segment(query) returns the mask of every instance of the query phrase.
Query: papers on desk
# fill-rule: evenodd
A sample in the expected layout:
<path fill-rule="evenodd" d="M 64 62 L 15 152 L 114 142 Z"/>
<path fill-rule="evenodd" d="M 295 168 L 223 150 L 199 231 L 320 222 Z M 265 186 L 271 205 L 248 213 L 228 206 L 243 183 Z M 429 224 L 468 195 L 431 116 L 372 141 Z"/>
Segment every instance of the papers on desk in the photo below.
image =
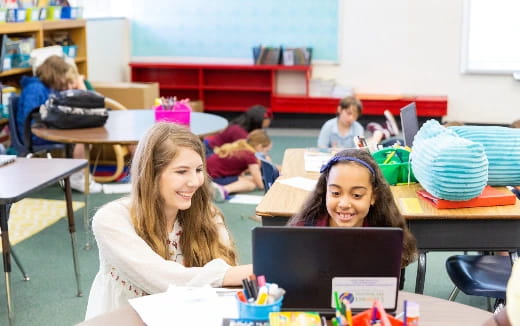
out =
<path fill-rule="evenodd" d="M 16 155 L 0 155 L 0 166 L 5 165 L 9 163 L 14 162 L 16 159 Z"/>
<path fill-rule="evenodd" d="M 306 150 L 304 153 L 304 167 L 306 172 L 320 172 L 322 165 L 326 163 L 334 154 L 330 151 L 322 150 L 324 151 L 314 150 Z"/>
<path fill-rule="evenodd" d="M 222 289 L 206 287 L 179 287 L 171 286 L 166 292 L 142 297 L 129 300 L 130 304 L 137 312 L 146 325 L 151 326 L 191 325 L 222 326 L 222 318 L 238 318 L 238 310 L 235 296 L 236 290 Z"/>
<path fill-rule="evenodd" d="M 291 178 L 283 179 L 276 181 L 283 184 L 300 189 L 302 189 L 308 191 L 312 191 L 314 190 L 317 183 L 317 180 L 301 177 L 293 177 Z"/>

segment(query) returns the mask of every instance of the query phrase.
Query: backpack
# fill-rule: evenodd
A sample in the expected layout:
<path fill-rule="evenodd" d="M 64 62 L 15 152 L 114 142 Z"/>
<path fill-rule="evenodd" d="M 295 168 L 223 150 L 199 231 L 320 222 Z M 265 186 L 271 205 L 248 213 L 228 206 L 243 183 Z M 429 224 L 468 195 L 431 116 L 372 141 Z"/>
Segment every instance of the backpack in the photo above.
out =
<path fill-rule="evenodd" d="M 49 127 L 53 128 L 62 129 L 89 128 L 103 126 L 108 118 L 108 109 L 105 108 L 104 97 L 96 92 L 81 90 L 66 90 L 58 93 L 51 94 L 46 102 L 40 106 L 39 111 L 42 122 Z"/>

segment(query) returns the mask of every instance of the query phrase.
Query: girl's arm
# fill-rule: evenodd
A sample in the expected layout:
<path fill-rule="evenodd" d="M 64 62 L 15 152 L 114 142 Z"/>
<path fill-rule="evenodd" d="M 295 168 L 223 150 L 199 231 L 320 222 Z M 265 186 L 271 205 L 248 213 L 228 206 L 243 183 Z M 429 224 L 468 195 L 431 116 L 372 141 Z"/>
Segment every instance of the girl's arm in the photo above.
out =
<path fill-rule="evenodd" d="M 259 163 L 255 163 L 257 164 L 250 164 L 248 167 L 250 173 L 253 179 L 254 184 L 260 189 L 264 189 L 264 187 Z"/>

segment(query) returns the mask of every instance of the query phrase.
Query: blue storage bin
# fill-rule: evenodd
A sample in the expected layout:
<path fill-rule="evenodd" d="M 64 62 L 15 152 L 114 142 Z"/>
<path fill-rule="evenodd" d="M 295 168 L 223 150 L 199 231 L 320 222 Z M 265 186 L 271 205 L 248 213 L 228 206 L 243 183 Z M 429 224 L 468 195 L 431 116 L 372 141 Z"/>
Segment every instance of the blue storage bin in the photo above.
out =
<path fill-rule="evenodd" d="M 269 312 L 277 312 L 281 311 L 283 297 L 282 297 L 272 304 L 261 305 L 250 303 L 245 303 L 241 301 L 237 298 L 238 309 L 239 313 L 239 319 L 262 320 L 269 320 Z"/>
<path fill-rule="evenodd" d="M 76 19 L 80 18 L 81 14 L 81 8 L 79 7 L 62 7 L 61 10 L 61 19 Z"/>
<path fill-rule="evenodd" d="M 13 9 L 9 9 L 7 10 L 7 14 L 6 21 L 9 22 L 24 22 L 26 19 L 26 9 L 22 8 L 17 8 Z"/>
<path fill-rule="evenodd" d="M 77 56 L 77 46 L 75 45 L 70 45 L 68 46 L 62 46 L 62 47 L 64 54 L 71 58 L 76 58 Z"/>

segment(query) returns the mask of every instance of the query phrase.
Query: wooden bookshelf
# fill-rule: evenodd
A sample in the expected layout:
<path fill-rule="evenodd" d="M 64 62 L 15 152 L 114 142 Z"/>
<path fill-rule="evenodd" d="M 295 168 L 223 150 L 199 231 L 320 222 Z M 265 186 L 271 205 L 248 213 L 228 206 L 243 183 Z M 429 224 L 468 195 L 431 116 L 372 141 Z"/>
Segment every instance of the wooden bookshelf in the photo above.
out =
<path fill-rule="evenodd" d="M 75 60 L 80 74 L 87 76 L 87 60 L 86 31 L 86 21 L 82 19 L 76 20 L 64 20 L 8 23 L 0 24 L 0 36 L 6 34 L 12 36 L 34 37 L 35 41 L 35 47 L 39 48 L 44 46 L 44 41 L 45 37 L 57 31 L 67 31 L 75 45 L 77 45 L 77 56 Z M 6 71 L 0 72 L 0 81 L 3 81 L 3 78 L 8 77 L 10 78 L 27 74 L 31 72 L 31 68 L 16 68 Z"/>

